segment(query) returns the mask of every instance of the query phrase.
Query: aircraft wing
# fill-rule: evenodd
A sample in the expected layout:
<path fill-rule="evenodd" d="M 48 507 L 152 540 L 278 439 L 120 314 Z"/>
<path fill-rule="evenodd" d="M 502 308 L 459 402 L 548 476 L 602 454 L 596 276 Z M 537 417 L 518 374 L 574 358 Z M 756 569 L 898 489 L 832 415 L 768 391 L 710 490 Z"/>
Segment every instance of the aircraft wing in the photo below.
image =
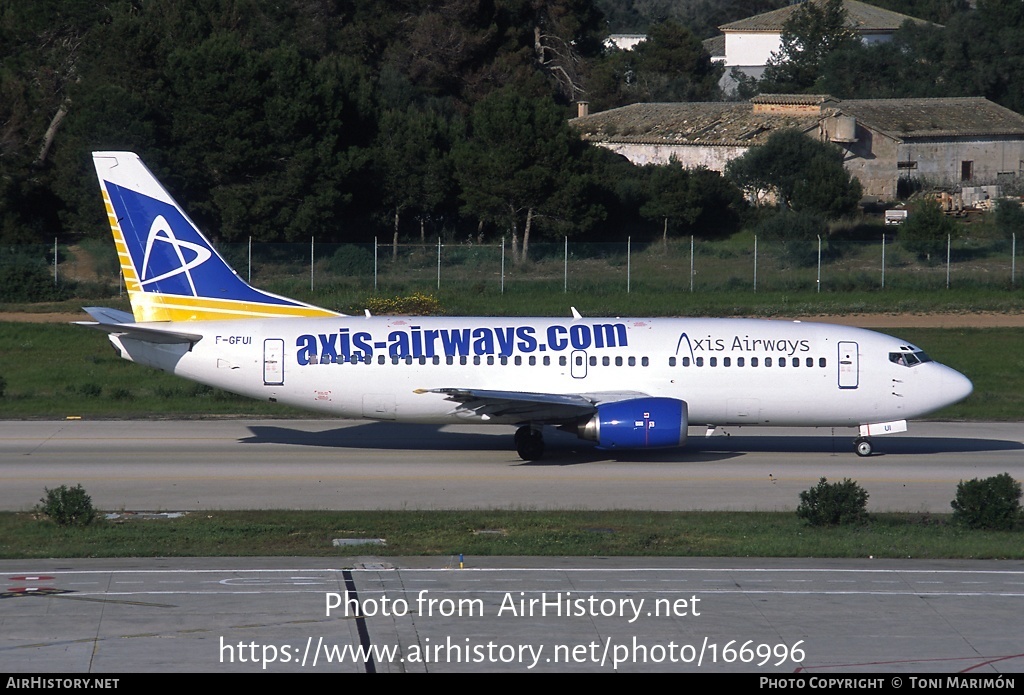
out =
<path fill-rule="evenodd" d="M 151 343 L 166 344 L 189 344 L 189 349 L 202 339 L 202 335 L 155 327 L 136 325 L 132 314 L 118 310 L 100 307 L 88 307 L 83 309 L 98 321 L 94 322 L 74 322 L 78 325 L 116 335 Z"/>
<path fill-rule="evenodd" d="M 595 413 L 599 404 L 604 403 L 646 397 L 644 393 L 631 391 L 570 394 L 561 394 L 453 388 L 437 388 L 433 389 L 418 389 L 416 393 L 431 393 L 444 394 L 448 400 L 458 404 L 457 410 L 468 411 L 487 419 L 498 419 L 517 422 L 522 421 L 550 424 L 560 424 L 589 416 Z"/>

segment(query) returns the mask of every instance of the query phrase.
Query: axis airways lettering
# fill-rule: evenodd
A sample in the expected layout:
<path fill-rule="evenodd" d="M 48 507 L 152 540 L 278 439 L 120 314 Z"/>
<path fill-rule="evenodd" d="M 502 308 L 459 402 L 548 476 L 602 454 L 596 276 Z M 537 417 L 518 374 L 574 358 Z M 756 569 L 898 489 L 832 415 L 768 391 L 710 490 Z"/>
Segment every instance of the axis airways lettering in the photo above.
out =
<path fill-rule="evenodd" d="M 383 340 L 366 331 L 351 332 L 349 328 L 340 328 L 337 333 L 299 335 L 296 340 L 296 358 L 299 365 L 369 360 L 376 354 L 385 354 L 391 357 L 443 357 L 526 354 L 539 352 L 627 347 L 628 343 L 626 326 L 622 323 L 598 324 L 553 325 L 543 328 L 524 326 L 426 329 L 418 326 L 391 330 Z"/>
<path fill-rule="evenodd" d="M 787 339 L 776 340 L 772 339 L 752 338 L 748 336 L 734 336 L 729 343 L 727 339 L 708 337 L 691 339 L 693 352 L 783 352 L 790 356 L 798 352 L 810 352 L 809 340 L 804 339 L 796 341 Z"/>

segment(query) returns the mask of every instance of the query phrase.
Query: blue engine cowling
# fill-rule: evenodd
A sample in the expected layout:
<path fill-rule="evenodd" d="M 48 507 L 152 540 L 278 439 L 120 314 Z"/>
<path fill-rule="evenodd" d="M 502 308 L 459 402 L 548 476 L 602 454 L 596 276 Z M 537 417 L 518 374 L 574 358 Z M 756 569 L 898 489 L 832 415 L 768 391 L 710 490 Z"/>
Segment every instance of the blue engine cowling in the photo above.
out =
<path fill-rule="evenodd" d="M 649 397 L 615 402 L 598 405 L 597 413 L 576 431 L 580 437 L 597 442 L 599 448 L 608 449 L 620 448 L 633 449 L 682 446 L 687 439 L 688 411 L 686 401 L 661 397 Z"/>

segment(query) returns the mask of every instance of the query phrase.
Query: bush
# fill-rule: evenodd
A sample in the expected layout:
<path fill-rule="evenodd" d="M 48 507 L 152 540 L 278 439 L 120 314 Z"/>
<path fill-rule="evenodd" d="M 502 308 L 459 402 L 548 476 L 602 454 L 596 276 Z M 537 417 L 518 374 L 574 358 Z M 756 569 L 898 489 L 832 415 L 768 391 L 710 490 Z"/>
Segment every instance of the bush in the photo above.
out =
<path fill-rule="evenodd" d="M 867 520 L 866 504 L 869 494 L 854 481 L 847 479 L 840 483 L 828 484 L 826 478 L 822 477 L 816 486 L 800 493 L 800 504 L 797 509 L 797 515 L 813 526 L 828 526 L 860 523 Z"/>
<path fill-rule="evenodd" d="M 39 500 L 41 504 L 36 506 L 36 512 L 48 517 L 60 526 L 86 526 L 93 522 L 96 516 L 96 511 L 93 506 L 91 498 L 80 484 L 71 489 L 64 485 L 54 489 L 44 488 L 45 496 Z"/>
<path fill-rule="evenodd" d="M 373 315 L 405 315 L 428 316 L 443 313 L 439 300 L 432 295 L 420 293 L 415 293 L 409 296 L 385 297 L 369 297 L 365 303 L 365 308 L 369 309 Z"/>
<path fill-rule="evenodd" d="M 1022 494 L 1021 484 L 1015 480 L 1007 473 L 980 480 L 976 478 L 966 482 L 961 480 L 957 487 L 956 498 L 951 502 L 954 522 L 975 529 L 1011 530 L 1021 515 L 1020 498 Z"/>

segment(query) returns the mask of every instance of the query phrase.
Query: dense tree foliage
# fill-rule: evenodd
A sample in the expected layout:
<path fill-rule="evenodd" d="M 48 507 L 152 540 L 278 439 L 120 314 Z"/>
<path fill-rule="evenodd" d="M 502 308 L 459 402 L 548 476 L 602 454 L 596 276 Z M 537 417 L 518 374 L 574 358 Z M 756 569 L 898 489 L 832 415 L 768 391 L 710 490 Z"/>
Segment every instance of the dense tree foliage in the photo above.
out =
<path fill-rule="evenodd" d="M 824 2 L 805 2 L 787 19 L 782 33 L 780 51 L 771 57 L 760 82 L 760 91 L 771 93 L 798 93 L 813 86 L 820 73 L 823 61 L 834 52 L 861 44 L 857 32 L 848 26 L 848 16 L 841 0 L 824 0 Z"/>
<path fill-rule="evenodd" d="M 397 239 L 510 237 L 526 253 L 531 239 L 565 235 L 595 239 L 666 235 L 686 232 L 712 234 L 735 227 L 737 204 L 732 183 L 707 172 L 689 172 L 676 192 L 609 152 L 581 143 L 566 126 L 575 100 L 587 99 L 595 110 L 636 102 L 716 99 L 719 73 L 699 42 L 722 24 L 783 6 L 787 0 L 289 0 L 187 0 L 173 3 L 132 0 L 0 0 L 0 243 L 107 235 L 89 152 L 124 148 L 138 152 L 204 229 L 220 240 L 303 241 L 367 241 L 380 236 Z M 1019 0 L 979 0 L 973 10 L 962 0 L 915 0 L 893 8 L 945 23 L 947 27 L 906 25 L 888 45 L 843 44 L 785 84 L 842 97 L 981 95 L 1024 112 L 1024 10 Z M 833 216 L 846 209 L 852 185 L 824 159 L 812 164 L 807 185 L 786 194 L 787 205 Z M 623 31 L 630 22 L 650 38 L 631 53 L 602 46 L 609 28 Z M 674 196 L 689 199 L 682 215 L 656 211 Z M 818 45 L 809 38 L 791 44 L 796 47 Z"/>
<path fill-rule="evenodd" d="M 853 212 L 859 202 L 862 192 L 860 182 L 843 167 L 843 151 L 831 144 L 817 141 L 794 128 L 773 133 L 762 146 L 750 149 L 742 156 L 730 162 L 725 169 L 728 176 L 751 196 L 764 196 L 768 193 L 780 207 L 799 212 L 816 213 L 834 219 Z"/>
<path fill-rule="evenodd" d="M 598 111 L 639 102 L 713 101 L 720 97 L 718 81 L 724 68 L 719 63 L 713 63 L 701 43 L 688 29 L 672 21 L 667 21 L 650 27 L 647 39 L 631 50 L 609 49 L 603 60 L 595 65 L 589 79 L 587 96 L 593 108 Z"/>

